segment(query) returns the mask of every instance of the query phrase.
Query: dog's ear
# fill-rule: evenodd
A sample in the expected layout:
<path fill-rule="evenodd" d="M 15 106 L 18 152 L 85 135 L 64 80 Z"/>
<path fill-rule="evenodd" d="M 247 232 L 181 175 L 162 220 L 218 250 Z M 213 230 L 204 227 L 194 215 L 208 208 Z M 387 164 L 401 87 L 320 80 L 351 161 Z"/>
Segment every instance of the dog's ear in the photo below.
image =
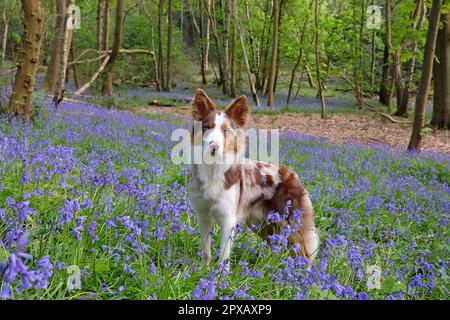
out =
<path fill-rule="evenodd" d="M 194 120 L 200 121 L 201 120 L 207 115 L 211 112 L 215 110 L 214 104 L 204 91 L 201 89 L 197 89 L 196 95 L 193 104 L 193 116 Z"/>
<path fill-rule="evenodd" d="M 244 127 L 248 121 L 249 113 L 248 105 L 246 96 L 242 95 L 233 101 L 229 107 L 225 110 L 226 115 L 235 121 L 235 123 L 241 127 Z"/>

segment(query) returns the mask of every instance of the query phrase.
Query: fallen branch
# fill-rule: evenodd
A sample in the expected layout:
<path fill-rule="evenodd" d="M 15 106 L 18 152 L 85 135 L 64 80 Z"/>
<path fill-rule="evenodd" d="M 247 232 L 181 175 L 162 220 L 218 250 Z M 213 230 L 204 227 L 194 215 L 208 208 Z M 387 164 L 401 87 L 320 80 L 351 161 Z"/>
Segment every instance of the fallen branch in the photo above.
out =
<path fill-rule="evenodd" d="M 100 51 L 93 49 L 86 49 L 76 58 L 73 61 L 69 62 L 69 65 L 78 64 L 96 61 L 100 59 L 106 55 L 110 55 L 112 51 L 110 50 L 104 51 Z M 121 49 L 120 48 L 119 53 L 130 54 L 139 54 L 154 55 L 154 52 L 149 50 L 141 49 Z M 81 58 L 86 54 L 90 52 L 94 52 L 101 55 L 101 57 L 98 57 L 81 61 Z"/>
<path fill-rule="evenodd" d="M 95 58 L 83 60 L 75 60 L 71 62 L 68 63 L 68 66 L 72 66 L 73 65 L 86 63 L 93 62 L 100 60 L 101 60 L 107 56 L 108 54 L 105 53 Z"/>
<path fill-rule="evenodd" d="M 362 103 L 366 106 L 364 107 L 368 110 L 376 113 L 383 117 L 387 118 L 389 120 L 394 123 L 407 124 L 411 124 L 414 122 L 410 121 L 402 121 L 394 119 L 393 117 L 388 114 L 384 113 L 379 111 L 374 107 L 363 100 L 362 99 Z"/>
<path fill-rule="evenodd" d="M 88 89 L 93 83 L 97 78 L 102 71 L 103 71 L 107 64 L 110 58 L 110 55 L 108 55 L 104 60 L 97 71 L 95 72 L 89 81 L 74 93 L 75 96 L 80 95 Z"/>
<path fill-rule="evenodd" d="M 352 89 L 348 90 L 342 89 L 339 90 L 341 91 L 354 91 L 356 87 L 356 86 L 344 73 L 340 73 L 341 77 L 350 85 Z M 363 89 L 359 88 L 363 97 L 370 97 L 372 96 L 368 94 L 361 90 Z"/>

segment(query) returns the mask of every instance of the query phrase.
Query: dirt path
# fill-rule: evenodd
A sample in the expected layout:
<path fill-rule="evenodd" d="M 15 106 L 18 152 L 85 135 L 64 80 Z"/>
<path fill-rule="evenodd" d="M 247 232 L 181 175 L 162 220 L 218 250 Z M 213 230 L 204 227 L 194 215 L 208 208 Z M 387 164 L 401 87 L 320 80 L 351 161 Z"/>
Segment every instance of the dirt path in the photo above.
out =
<path fill-rule="evenodd" d="M 410 136 L 412 128 L 412 124 L 395 124 L 381 118 L 377 115 L 334 114 L 330 119 L 322 120 L 319 114 L 306 115 L 295 113 L 286 113 L 273 116 L 258 114 L 252 115 L 252 120 L 248 127 L 253 127 L 267 129 L 279 129 L 282 131 L 295 131 L 328 138 L 331 141 L 335 143 L 349 143 L 357 141 L 366 144 L 377 142 L 406 149 Z M 434 130 L 426 135 L 423 142 L 423 150 L 429 150 L 449 154 L 450 156 L 450 131 Z M 162 114 L 160 113 L 173 114 L 188 117 L 190 116 L 190 107 L 151 107 L 138 110 L 141 113 L 147 113 Z"/>

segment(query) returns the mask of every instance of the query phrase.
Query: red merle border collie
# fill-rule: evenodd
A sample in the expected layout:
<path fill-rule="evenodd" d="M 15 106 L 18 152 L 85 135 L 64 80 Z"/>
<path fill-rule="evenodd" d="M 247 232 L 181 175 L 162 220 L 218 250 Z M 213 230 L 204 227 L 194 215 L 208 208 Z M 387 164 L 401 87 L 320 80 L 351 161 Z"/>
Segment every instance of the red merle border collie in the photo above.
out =
<path fill-rule="evenodd" d="M 288 238 L 290 249 L 294 255 L 300 254 L 312 261 L 318 251 L 319 239 L 315 226 L 313 209 L 309 194 L 301 184 L 298 175 L 287 168 L 245 158 L 245 146 L 244 127 L 248 121 L 249 111 L 246 97 L 242 96 L 233 101 L 224 112 L 219 112 L 203 90 L 198 89 L 193 104 L 193 120 L 202 123 L 202 130 L 198 133 L 194 132 L 192 141 L 194 153 L 200 152 L 205 155 L 218 159 L 231 155 L 236 159 L 245 160 L 232 162 L 222 161 L 192 165 L 192 175 L 189 187 L 189 198 L 198 216 L 203 248 L 207 265 L 211 262 L 211 232 L 214 221 L 221 229 L 220 261 L 228 265 L 235 225 L 243 221 L 254 230 L 262 239 L 267 240 L 269 236 L 279 232 L 285 226 L 295 224 L 290 219 L 294 212 L 302 212 L 300 222 Z M 268 223 L 267 218 L 270 212 L 283 213 L 288 206 L 288 214 L 275 223 Z"/>

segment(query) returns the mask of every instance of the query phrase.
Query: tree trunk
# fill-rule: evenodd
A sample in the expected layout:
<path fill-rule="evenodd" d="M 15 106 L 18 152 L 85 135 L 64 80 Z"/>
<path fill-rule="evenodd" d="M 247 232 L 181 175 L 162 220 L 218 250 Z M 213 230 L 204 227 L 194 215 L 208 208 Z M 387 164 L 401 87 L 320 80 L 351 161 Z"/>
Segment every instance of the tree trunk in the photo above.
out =
<path fill-rule="evenodd" d="M 385 43 L 383 62 L 382 74 L 380 86 L 380 95 L 379 99 L 380 103 L 385 105 L 390 106 L 391 104 L 389 92 L 390 91 L 389 87 L 389 80 L 390 66 L 389 61 L 390 51 L 392 46 L 391 41 L 391 24 L 392 14 L 391 10 L 392 8 L 391 4 L 391 0 L 386 0 L 385 9 L 386 10 L 385 23 L 386 29 L 385 34 L 384 45 Z"/>
<path fill-rule="evenodd" d="M 103 51 L 109 49 L 103 47 L 104 45 L 104 32 L 103 34 L 104 28 L 104 18 L 105 12 L 106 0 L 99 0 L 98 4 L 97 17 L 97 50 L 99 51 Z M 98 62 L 101 64 L 101 61 Z"/>
<path fill-rule="evenodd" d="M 110 31 L 110 25 L 112 9 L 111 1 L 110 0 L 106 0 L 105 4 L 104 23 L 104 39 L 103 37 L 104 42 L 103 46 L 104 50 L 108 50 L 109 49 Z"/>
<path fill-rule="evenodd" d="M 158 13 L 158 62 L 159 68 L 158 66 L 159 75 L 158 77 L 160 80 L 163 88 L 165 84 L 164 70 L 163 53 L 163 22 L 164 4 L 164 0 L 160 0 L 159 2 Z"/>
<path fill-rule="evenodd" d="M 32 94 L 35 87 L 36 75 L 39 63 L 39 59 L 42 42 L 42 14 L 40 8 L 41 0 L 22 0 L 22 21 L 24 28 L 22 39 L 21 53 L 13 87 L 13 93 L 10 99 L 8 107 L 8 112 L 10 116 L 16 116 L 26 120 L 32 118 Z"/>
<path fill-rule="evenodd" d="M 207 11 L 211 29 L 213 36 L 216 49 L 217 58 L 219 70 L 218 85 L 222 85 L 224 80 L 223 61 L 221 52 L 222 52 L 218 33 L 217 29 L 217 25 L 215 15 L 215 10 L 214 1 L 207 0 L 203 0 L 205 1 L 206 12 Z"/>
<path fill-rule="evenodd" d="M 319 41 L 319 1 L 315 0 L 315 46 L 316 72 L 318 88 L 318 93 L 320 101 L 321 107 L 321 118 L 324 119 L 325 117 L 325 103 L 324 99 L 323 94 L 320 70 L 320 62 Z"/>
<path fill-rule="evenodd" d="M 443 28 L 438 31 L 436 47 L 436 56 L 437 58 L 434 63 L 433 73 L 434 83 L 433 113 L 431 123 L 433 127 L 450 129 L 450 10 L 447 13 L 442 15 Z"/>
<path fill-rule="evenodd" d="M 309 16 L 308 14 L 305 18 L 301 32 L 300 36 L 299 47 L 299 54 L 295 65 L 291 73 L 291 77 L 289 87 L 287 99 L 287 104 L 289 104 L 291 99 L 294 81 L 295 81 L 295 77 L 297 70 L 300 65 L 303 58 L 304 52 L 304 40 L 306 32 L 307 25 L 309 20 Z"/>
<path fill-rule="evenodd" d="M 56 9 L 55 36 L 52 49 L 50 63 L 47 70 L 46 76 L 44 80 L 44 85 L 51 94 L 55 93 L 57 79 L 57 75 L 58 71 L 64 44 L 65 28 L 66 18 L 67 0 L 56 0 Z"/>
<path fill-rule="evenodd" d="M 370 77 L 371 91 L 372 95 L 373 95 L 373 91 L 375 87 L 375 79 L 376 53 L 376 30 L 375 27 L 372 31 L 371 46 L 371 64 L 370 71 L 371 79 Z M 372 0 L 370 5 L 374 5 L 374 0 Z"/>
<path fill-rule="evenodd" d="M 4 63 L 6 57 L 7 43 L 8 32 L 9 24 L 9 20 L 6 15 L 6 5 L 3 12 L 3 16 L 4 28 L 2 42 L 2 55 L 1 62 Z"/>
<path fill-rule="evenodd" d="M 397 110 L 395 113 L 396 116 L 407 116 L 407 108 L 406 110 L 402 108 L 403 104 L 402 105 L 403 91 L 403 87 L 401 79 L 401 62 L 400 58 L 402 49 L 398 49 L 393 55 L 393 64 L 392 68 L 393 74 L 393 79 L 396 93 L 397 103 Z"/>
<path fill-rule="evenodd" d="M 76 64 L 72 64 L 73 78 L 76 90 L 78 90 L 80 86 Z M 75 39 L 76 38 L 72 37 L 72 41 L 70 51 L 71 59 L 74 60 L 76 56 L 75 43 Z"/>
<path fill-rule="evenodd" d="M 408 148 L 408 150 L 420 150 L 422 142 L 422 130 L 424 126 L 425 118 L 425 108 L 428 98 L 428 94 L 432 76 L 434 56 L 438 31 L 441 6 L 442 6 L 442 0 L 433 0 L 429 18 L 429 28 L 426 41 L 424 56 L 424 60 L 422 68 L 422 75 L 416 100 L 413 128 Z"/>
<path fill-rule="evenodd" d="M 412 55 L 407 64 L 407 75 L 405 84 L 403 90 L 403 95 L 401 101 L 401 111 L 405 110 L 406 117 L 407 116 L 409 100 L 410 90 L 413 80 L 414 73 L 416 62 L 417 40 L 413 39 L 411 44 L 410 44 Z M 424 2 L 421 0 L 417 2 L 416 7 L 414 14 L 414 19 L 413 28 L 416 32 L 420 31 L 423 25 L 426 13 L 426 7 Z"/>
<path fill-rule="evenodd" d="M 267 98 L 267 102 L 268 106 L 274 106 L 274 93 L 275 81 L 277 69 L 277 58 L 278 48 L 279 26 L 279 18 L 280 14 L 279 7 L 279 0 L 273 0 L 273 23 L 272 46 L 272 54 L 271 58 L 269 78 Z"/>
<path fill-rule="evenodd" d="M 200 52 L 201 57 L 200 70 L 201 75 L 202 79 L 202 84 L 205 85 L 207 84 L 206 71 L 206 59 L 205 54 L 206 54 L 205 50 L 206 42 L 204 33 L 205 27 L 203 10 L 203 6 L 204 2 L 203 1 L 199 1 L 199 26 L 198 30 L 199 34 Z M 193 19 L 195 19 L 195 16 L 193 12 L 192 15 Z M 209 26 L 209 21 L 205 24 Z"/>
<path fill-rule="evenodd" d="M 172 70 L 171 72 L 172 65 L 171 67 L 172 59 L 172 40 L 173 18 L 172 11 L 173 9 L 172 0 L 168 0 L 168 19 L 167 40 L 167 51 L 166 72 L 166 78 L 165 91 L 170 92 L 172 83 L 171 76 Z"/>
<path fill-rule="evenodd" d="M 106 67 L 106 81 L 102 90 L 105 95 L 111 96 L 113 92 L 113 72 L 114 68 L 119 52 L 121 44 L 122 32 L 123 12 L 124 4 L 124 0 L 117 0 L 116 9 L 115 27 L 113 49 L 112 47 L 111 55 Z"/>
<path fill-rule="evenodd" d="M 158 91 L 161 91 L 161 84 L 159 76 L 160 76 L 159 66 L 158 61 L 156 57 L 156 54 L 153 54 L 152 57 L 154 66 L 155 78 L 156 87 Z M 149 15 L 151 32 L 151 47 L 153 52 L 155 52 L 154 35 L 154 30 L 153 19 L 151 15 Z"/>
<path fill-rule="evenodd" d="M 210 38 L 210 23 L 208 18 L 206 25 L 206 29 L 204 37 L 205 38 L 204 51 L 204 66 L 205 74 L 208 70 L 209 66 L 209 58 Z M 211 0 L 207 0 L 206 4 L 209 8 L 211 4 L 210 5 Z"/>
<path fill-rule="evenodd" d="M 58 64 L 56 83 L 55 91 L 53 101 L 54 105 L 57 107 L 64 97 L 66 76 L 67 70 L 68 60 L 73 34 L 73 28 L 68 26 L 72 23 L 70 20 L 73 16 L 67 12 L 65 15 L 65 26 L 63 43 L 62 47 L 62 51 L 60 55 L 60 60 Z M 70 3 L 74 3 L 74 0 L 71 0 Z"/>
<path fill-rule="evenodd" d="M 266 41 L 270 42 L 271 31 L 270 24 L 270 20 L 267 24 L 267 17 L 270 17 L 269 13 L 270 3 L 273 3 L 273 0 L 266 0 L 264 19 L 263 27 L 260 39 L 259 48 L 259 52 L 258 59 L 253 59 L 258 62 L 254 64 L 257 68 L 256 77 L 256 88 L 260 93 L 264 90 L 266 79 L 267 60 L 269 51 L 265 43 Z M 270 18 L 273 19 L 273 9 Z M 267 39 L 265 38 L 267 35 Z"/>
<path fill-rule="evenodd" d="M 244 58 L 247 71 L 248 78 L 250 90 L 252 94 L 252 96 L 256 106 L 259 106 L 260 104 L 253 79 L 249 62 L 245 46 L 242 27 L 240 23 L 238 18 L 237 5 L 237 0 L 234 0 L 234 24 L 239 34 L 239 38 Z"/>
<path fill-rule="evenodd" d="M 230 94 L 230 77 L 229 54 L 229 46 L 230 20 L 230 0 L 225 0 L 225 9 L 224 7 L 225 15 L 225 24 L 223 34 L 223 71 L 224 75 L 223 82 L 223 92 L 226 96 Z"/>
<path fill-rule="evenodd" d="M 237 37 L 236 25 L 237 24 L 233 23 L 232 35 L 231 39 L 230 66 L 230 96 L 234 98 L 237 95 L 236 90 L 236 39 L 237 41 L 236 35 Z M 232 7 L 232 3 L 231 0 L 230 1 L 230 7 Z"/>

